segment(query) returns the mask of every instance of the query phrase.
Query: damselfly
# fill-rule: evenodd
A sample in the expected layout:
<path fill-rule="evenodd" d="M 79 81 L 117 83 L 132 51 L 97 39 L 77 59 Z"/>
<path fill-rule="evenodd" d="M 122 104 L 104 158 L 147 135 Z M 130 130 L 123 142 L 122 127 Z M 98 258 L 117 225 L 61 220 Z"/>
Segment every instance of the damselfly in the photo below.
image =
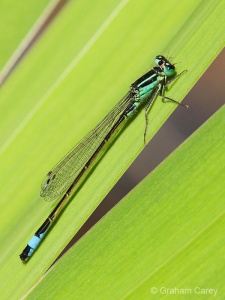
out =
<path fill-rule="evenodd" d="M 155 59 L 156 66 L 132 84 L 129 91 L 122 99 L 96 127 L 73 148 L 46 176 L 41 186 L 41 196 L 48 200 L 52 200 L 63 194 L 64 195 L 55 208 L 36 232 L 20 255 L 21 260 L 25 262 L 33 253 L 38 246 L 48 230 L 51 224 L 56 218 L 67 199 L 78 182 L 85 172 L 90 166 L 97 155 L 113 134 L 118 127 L 127 119 L 132 116 L 138 111 L 139 106 L 145 103 L 145 118 L 146 124 L 144 132 L 144 144 L 146 140 L 146 133 L 148 121 L 147 117 L 147 113 L 157 94 L 164 99 L 179 104 L 177 101 L 163 95 L 164 89 L 167 86 L 187 70 L 175 76 L 175 66 L 168 61 L 164 56 L 158 55 Z M 188 105 L 181 104 L 186 107 Z"/>

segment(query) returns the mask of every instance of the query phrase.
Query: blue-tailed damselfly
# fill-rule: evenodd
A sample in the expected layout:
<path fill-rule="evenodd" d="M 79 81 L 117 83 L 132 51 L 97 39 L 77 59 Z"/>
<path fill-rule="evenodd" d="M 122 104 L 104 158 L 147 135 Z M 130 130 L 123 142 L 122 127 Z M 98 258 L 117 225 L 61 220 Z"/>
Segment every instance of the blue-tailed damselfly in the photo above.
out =
<path fill-rule="evenodd" d="M 147 121 L 147 113 L 150 106 L 157 95 L 166 100 L 180 104 L 177 101 L 163 95 L 164 88 L 187 70 L 175 76 L 175 66 L 168 61 L 164 56 L 158 55 L 155 59 L 156 66 L 144 75 L 135 81 L 131 86 L 129 91 L 122 99 L 97 126 L 74 147 L 46 176 L 41 186 L 41 196 L 48 200 L 52 200 L 58 197 L 64 193 L 64 195 L 58 204 L 34 235 L 20 255 L 21 260 L 25 262 L 31 256 L 38 246 L 48 230 L 51 224 L 56 218 L 65 202 L 80 179 L 92 163 L 97 155 L 115 131 L 123 121 L 132 116 L 137 112 L 140 105 L 146 102 L 145 111 L 145 118 L 146 124 L 144 134 L 144 143 L 146 139 Z M 171 77 L 170 81 L 167 77 Z M 187 107 L 187 105 L 180 105 Z"/>

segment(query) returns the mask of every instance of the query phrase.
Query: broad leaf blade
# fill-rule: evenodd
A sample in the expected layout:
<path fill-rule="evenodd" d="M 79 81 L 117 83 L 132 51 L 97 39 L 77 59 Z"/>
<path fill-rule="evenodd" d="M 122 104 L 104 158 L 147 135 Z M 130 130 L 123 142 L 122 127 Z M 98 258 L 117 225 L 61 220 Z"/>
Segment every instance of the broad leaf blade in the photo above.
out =
<path fill-rule="evenodd" d="M 209 295 L 205 288 L 214 288 L 222 300 L 225 294 L 224 285 L 224 235 L 222 229 L 225 225 L 224 209 L 225 177 L 225 145 L 222 138 L 225 133 L 225 106 L 205 124 L 113 209 L 70 250 L 63 257 L 48 273 L 30 295 L 27 299 L 45 298 L 51 295 L 49 299 L 73 298 L 82 299 L 151 299 L 151 296 L 160 298 L 176 292 L 175 287 L 182 293 L 182 289 L 189 288 L 191 294 L 197 296 L 205 291 Z M 189 292 L 183 291 L 184 296 L 180 298 L 185 300 Z M 66 285 L 66 289 L 62 289 L 62 281 Z"/>

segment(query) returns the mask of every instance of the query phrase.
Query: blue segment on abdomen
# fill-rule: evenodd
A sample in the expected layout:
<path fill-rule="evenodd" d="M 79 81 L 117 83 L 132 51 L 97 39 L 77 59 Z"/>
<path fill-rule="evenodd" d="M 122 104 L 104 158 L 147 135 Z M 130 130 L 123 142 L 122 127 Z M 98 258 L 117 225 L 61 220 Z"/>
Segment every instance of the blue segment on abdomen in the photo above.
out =
<path fill-rule="evenodd" d="M 46 232 L 45 230 L 45 232 L 39 235 L 39 237 L 36 235 L 33 236 L 30 240 L 27 245 L 30 247 L 29 252 L 27 254 L 28 257 L 30 257 L 36 249 L 40 243 Z"/>
<path fill-rule="evenodd" d="M 41 238 L 38 237 L 34 235 L 28 243 L 28 247 L 29 245 L 32 249 L 36 249 L 40 243 L 41 242 Z"/>

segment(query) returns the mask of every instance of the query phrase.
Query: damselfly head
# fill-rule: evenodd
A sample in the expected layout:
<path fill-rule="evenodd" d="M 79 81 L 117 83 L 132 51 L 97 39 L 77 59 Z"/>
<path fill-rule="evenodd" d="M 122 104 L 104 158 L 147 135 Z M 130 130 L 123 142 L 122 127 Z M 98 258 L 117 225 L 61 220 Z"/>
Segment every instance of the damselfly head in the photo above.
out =
<path fill-rule="evenodd" d="M 155 61 L 156 65 L 158 65 L 160 68 L 167 60 L 164 56 L 160 55 L 159 55 L 155 57 Z"/>
<path fill-rule="evenodd" d="M 166 75 L 167 76 L 172 76 L 174 75 L 176 71 L 175 70 L 175 66 L 168 61 L 164 56 L 160 55 L 159 55 L 155 57 L 155 62 L 163 71 Z"/>

